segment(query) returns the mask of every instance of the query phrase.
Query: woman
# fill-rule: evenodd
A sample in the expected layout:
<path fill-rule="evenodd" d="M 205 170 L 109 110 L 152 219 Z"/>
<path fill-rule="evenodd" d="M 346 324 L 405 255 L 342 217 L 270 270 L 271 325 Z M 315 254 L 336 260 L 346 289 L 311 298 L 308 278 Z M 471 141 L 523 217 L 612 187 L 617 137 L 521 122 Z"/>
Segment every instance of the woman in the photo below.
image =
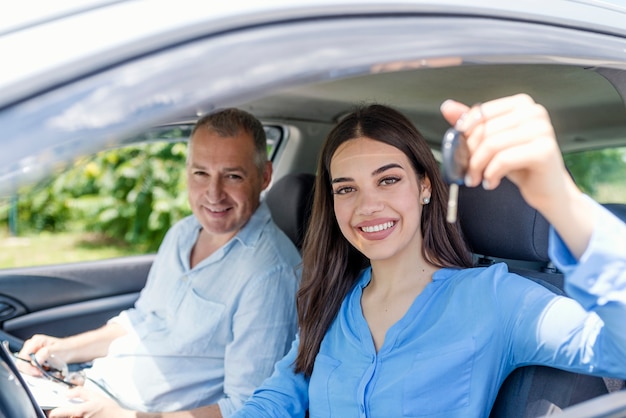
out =
<path fill-rule="evenodd" d="M 553 226 L 549 253 L 556 265 L 566 273 L 568 289 L 576 300 L 556 296 L 537 284 L 508 272 L 504 263 L 486 268 L 471 268 L 471 258 L 456 226 L 445 222 L 446 188 L 434 159 L 421 135 L 403 115 L 378 104 L 361 109 L 342 120 L 326 139 L 320 159 L 310 228 L 304 243 L 302 285 L 298 295 L 299 335 L 290 353 L 277 365 L 274 375 L 259 388 L 236 417 L 272 417 L 303 416 L 308 409 L 310 417 L 393 416 L 487 416 L 503 379 L 517 366 L 532 363 L 626 378 L 626 267 L 625 241 L 626 226 L 584 195 L 575 186 L 564 167 L 547 112 L 526 95 L 516 95 L 469 108 L 451 100 L 442 105 L 443 116 L 466 135 L 470 158 L 465 184 L 495 189 L 504 175 L 516 184 L 527 202 L 541 212 Z"/>

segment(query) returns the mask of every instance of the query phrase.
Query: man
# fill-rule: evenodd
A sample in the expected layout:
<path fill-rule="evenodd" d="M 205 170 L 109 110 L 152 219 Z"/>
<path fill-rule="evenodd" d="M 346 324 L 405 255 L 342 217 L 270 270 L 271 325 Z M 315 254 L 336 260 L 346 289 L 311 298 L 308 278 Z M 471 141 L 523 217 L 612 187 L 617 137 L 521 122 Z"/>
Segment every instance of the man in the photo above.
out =
<path fill-rule="evenodd" d="M 201 407 L 216 417 L 231 415 L 272 371 L 274 363 L 286 353 L 296 330 L 295 294 L 298 286 L 297 268 L 301 260 L 297 249 L 272 221 L 267 206 L 260 202 L 260 194 L 270 183 L 273 168 L 267 159 L 265 134 L 261 123 L 250 114 L 236 109 L 228 109 L 200 118 L 192 132 L 186 169 L 190 204 L 193 214 L 174 225 L 164 239 L 150 272 L 147 283 L 134 307 L 121 313 L 99 329 L 63 339 L 38 335 L 26 341 L 19 355 L 26 359 L 33 351 L 40 363 L 52 356 L 68 363 L 95 360 L 92 368 L 87 371 L 87 386 L 93 381 L 123 407 L 143 411 L 173 411 Z M 24 371 L 37 374 L 36 370 L 26 365 Z"/>

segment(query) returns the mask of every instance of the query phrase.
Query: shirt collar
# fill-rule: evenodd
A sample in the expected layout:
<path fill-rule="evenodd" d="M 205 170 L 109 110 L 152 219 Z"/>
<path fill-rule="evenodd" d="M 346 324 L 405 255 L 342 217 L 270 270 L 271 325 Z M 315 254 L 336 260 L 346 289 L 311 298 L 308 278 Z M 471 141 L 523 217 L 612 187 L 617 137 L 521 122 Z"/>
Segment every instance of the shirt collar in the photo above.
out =
<path fill-rule="evenodd" d="M 259 206 L 248 221 L 235 236 L 232 240 L 238 240 L 245 246 L 250 247 L 254 247 L 259 239 L 264 227 L 271 219 L 271 214 L 268 207 L 265 202 L 261 202 Z"/>
<path fill-rule="evenodd" d="M 358 280 L 358 285 L 362 288 L 364 288 L 370 283 L 371 279 L 371 272 L 372 274 L 371 266 L 369 266 L 365 268 L 365 269 L 361 271 L 360 276 Z"/>
<path fill-rule="evenodd" d="M 221 259 L 236 242 L 240 242 L 243 246 L 253 248 L 260 238 L 263 228 L 271 219 L 271 215 L 269 209 L 263 201 L 243 227 L 238 231 L 236 235 L 221 247 L 208 257 L 196 265 L 194 269 L 200 268 L 213 263 Z M 182 262 L 186 269 L 190 269 L 189 262 L 191 252 L 202 226 L 194 215 L 189 216 L 194 220 L 188 224 L 179 239 L 178 251 Z"/>

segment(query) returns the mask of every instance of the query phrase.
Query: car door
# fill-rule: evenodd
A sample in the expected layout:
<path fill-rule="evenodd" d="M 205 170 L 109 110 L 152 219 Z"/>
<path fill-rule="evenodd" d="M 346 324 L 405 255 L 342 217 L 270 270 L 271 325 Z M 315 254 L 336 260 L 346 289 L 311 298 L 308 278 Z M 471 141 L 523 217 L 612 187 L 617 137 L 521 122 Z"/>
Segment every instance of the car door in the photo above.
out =
<path fill-rule="evenodd" d="M 102 326 L 110 318 L 133 304 L 144 285 L 154 256 L 144 255 L 89 262 L 74 263 L 63 265 L 8 269 L 0 270 L 0 340 L 8 340 L 14 350 L 18 348 L 21 340 L 28 338 L 36 333 L 43 333 L 55 336 L 65 336 Z"/>

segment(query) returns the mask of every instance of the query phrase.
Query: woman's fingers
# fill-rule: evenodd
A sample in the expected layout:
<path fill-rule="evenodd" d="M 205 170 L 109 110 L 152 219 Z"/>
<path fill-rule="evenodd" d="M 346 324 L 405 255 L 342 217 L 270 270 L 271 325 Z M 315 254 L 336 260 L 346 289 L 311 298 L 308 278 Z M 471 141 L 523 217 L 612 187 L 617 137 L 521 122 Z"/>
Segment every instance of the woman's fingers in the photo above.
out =
<path fill-rule="evenodd" d="M 558 152 L 558 147 L 550 124 L 541 119 L 529 118 L 526 123 L 520 124 L 509 130 L 504 130 L 494 134 L 488 134 L 480 132 L 473 133 L 468 140 L 468 145 L 471 155 L 468 171 L 469 176 L 473 179 L 473 186 L 477 185 L 481 180 L 488 178 L 492 181 L 494 176 L 499 176 L 498 180 L 503 177 L 518 169 L 546 169 L 542 163 L 553 162 Z M 520 153 L 517 159 L 511 161 L 507 160 L 507 165 L 502 164 L 503 159 L 499 154 L 503 152 L 508 152 L 514 154 L 517 148 L 528 148 L 529 146 L 533 148 L 532 153 Z M 481 131 L 488 131 L 489 127 L 487 123 Z M 481 138 L 474 138 L 475 134 Z"/>
<path fill-rule="evenodd" d="M 541 178 L 556 169 L 560 169 L 560 155 L 549 116 L 544 107 L 534 102 L 530 96 L 523 94 L 502 98 L 469 107 L 457 102 L 449 100 L 442 105 L 442 113 L 446 119 L 465 135 L 470 156 L 466 180 L 467 186 L 476 186 L 482 183 L 488 188 L 496 187 L 504 176 L 507 176 L 522 189 L 533 188 L 540 194 L 545 193 L 541 188 L 548 185 L 541 184 Z"/>
<path fill-rule="evenodd" d="M 518 146 L 504 149 L 496 154 L 489 162 L 483 173 L 483 187 L 487 189 L 496 188 L 505 176 L 518 186 L 529 202 L 534 200 L 532 195 L 551 195 L 550 190 L 559 191 L 553 186 L 555 177 L 553 172 L 559 165 L 552 165 L 559 161 L 551 162 L 551 155 L 546 152 L 538 151 L 538 146 L 534 143 L 523 143 Z M 530 189 L 533 193 L 526 193 Z"/>
<path fill-rule="evenodd" d="M 440 108 L 442 114 L 449 124 L 454 126 L 462 115 L 468 111 L 469 107 L 462 103 L 458 102 L 454 100 L 447 100 L 443 102 Z"/>

